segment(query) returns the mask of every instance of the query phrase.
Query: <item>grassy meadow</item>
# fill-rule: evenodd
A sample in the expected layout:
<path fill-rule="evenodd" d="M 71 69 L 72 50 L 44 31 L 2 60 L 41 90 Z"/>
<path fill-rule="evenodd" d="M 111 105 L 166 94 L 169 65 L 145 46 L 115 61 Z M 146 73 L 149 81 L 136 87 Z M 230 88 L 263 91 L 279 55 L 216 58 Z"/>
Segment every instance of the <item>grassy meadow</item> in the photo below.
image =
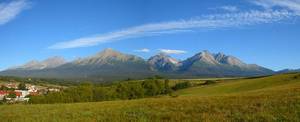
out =
<path fill-rule="evenodd" d="M 79 103 L 65 104 L 32 104 L 0 105 L 0 121 L 26 122 L 37 121 L 63 121 L 77 122 L 96 121 L 140 121 L 144 122 L 153 121 L 155 122 L 160 121 L 180 121 L 252 121 L 300 121 L 300 74 L 283 74 L 273 76 L 250 79 L 241 79 L 227 80 L 210 85 L 198 86 L 180 90 L 173 93 L 180 95 L 176 97 L 163 96 L 154 98 L 148 98 L 132 100 L 109 101 L 101 102 Z"/>

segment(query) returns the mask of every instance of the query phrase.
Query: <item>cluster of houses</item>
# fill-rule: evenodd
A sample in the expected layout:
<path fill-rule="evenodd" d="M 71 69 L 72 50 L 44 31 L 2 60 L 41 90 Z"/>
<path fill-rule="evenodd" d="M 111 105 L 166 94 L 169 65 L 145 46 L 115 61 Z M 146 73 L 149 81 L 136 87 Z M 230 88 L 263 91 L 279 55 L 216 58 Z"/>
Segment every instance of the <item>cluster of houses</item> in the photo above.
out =
<path fill-rule="evenodd" d="M 53 88 L 39 88 L 34 85 L 28 84 L 26 84 L 26 90 L 20 90 L 18 87 L 19 83 L 8 83 L 0 85 L 0 87 L 5 87 L 8 89 L 4 90 L 0 90 L 0 101 L 4 101 L 3 100 L 10 102 L 24 102 L 29 101 L 30 98 L 27 96 L 33 96 L 38 95 L 45 94 L 49 92 L 59 92 L 60 90 L 61 89 Z"/>

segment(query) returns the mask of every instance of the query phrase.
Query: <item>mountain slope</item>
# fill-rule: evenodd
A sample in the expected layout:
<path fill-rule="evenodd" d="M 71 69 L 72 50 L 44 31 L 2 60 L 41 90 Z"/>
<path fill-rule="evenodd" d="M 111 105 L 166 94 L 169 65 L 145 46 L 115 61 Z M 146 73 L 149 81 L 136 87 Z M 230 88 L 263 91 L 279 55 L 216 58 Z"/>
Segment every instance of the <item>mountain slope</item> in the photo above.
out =
<path fill-rule="evenodd" d="M 221 77 L 228 76 L 245 76 L 266 75 L 274 73 L 272 72 L 274 71 L 252 64 L 247 64 L 243 62 L 237 58 L 232 56 L 228 56 L 224 54 L 220 53 L 216 54 L 213 54 L 207 51 L 203 51 L 182 62 L 182 64 L 180 68 L 180 71 L 187 75 L 196 75 L 213 76 L 217 76 Z"/>
<path fill-rule="evenodd" d="M 300 69 L 284 69 L 276 72 L 277 74 L 290 73 L 300 72 Z"/>
<path fill-rule="evenodd" d="M 18 69 L 21 70 L 37 70 L 41 69 L 54 68 L 62 65 L 66 63 L 65 59 L 62 57 L 61 57 L 55 56 L 57 57 L 52 57 L 40 62 L 39 61 L 35 61 L 35 60 L 29 62 L 21 66 L 19 66 L 11 68 L 9 69 L 12 70 Z"/>
<path fill-rule="evenodd" d="M 71 63 L 78 65 L 106 65 L 104 64 L 112 65 L 116 64 L 120 62 L 137 62 L 145 60 L 137 56 L 125 54 L 123 54 L 119 52 L 115 51 L 112 49 L 108 48 L 100 52 L 95 55 L 82 59 L 79 59 L 72 62 Z"/>
<path fill-rule="evenodd" d="M 81 59 L 79 59 L 61 66 L 55 69 L 55 71 L 59 71 L 63 72 L 68 71 L 73 73 L 69 75 L 76 74 L 77 74 L 77 77 L 82 78 L 89 78 L 96 79 L 101 81 L 116 80 L 120 80 L 130 78 L 142 78 L 151 75 L 151 72 L 145 60 L 139 57 L 132 55 L 125 54 L 115 51 L 111 49 L 107 49 L 101 52 L 100 52 L 93 56 Z"/>
<path fill-rule="evenodd" d="M 85 58 L 75 60 L 64 64 L 54 68 L 49 68 L 26 71 L 27 72 L 17 69 L 12 69 L 4 71 L 0 74 L 28 77 L 36 77 L 57 78 L 77 80 L 86 80 L 103 81 L 122 80 L 130 78 L 143 78 L 152 75 L 146 62 L 142 58 L 132 55 L 125 54 L 115 51 L 111 49 L 105 49 L 95 55 Z"/>
<path fill-rule="evenodd" d="M 150 66 L 151 70 L 163 72 L 170 72 L 175 71 L 178 65 L 179 65 L 179 61 L 178 61 L 175 59 L 165 54 L 161 53 L 160 54 L 153 56 L 148 59 L 148 63 Z"/>
<path fill-rule="evenodd" d="M 287 85 L 292 86 L 296 84 L 300 85 L 300 73 L 296 73 L 292 74 L 282 74 L 265 77 L 243 79 L 227 80 L 223 82 L 218 83 L 215 85 L 211 85 L 194 87 L 177 91 L 177 94 L 184 95 L 189 95 L 208 96 L 214 96 L 228 94 L 244 93 L 257 91 L 272 88 L 276 89 L 277 87 L 281 87 Z"/>
<path fill-rule="evenodd" d="M 268 75 L 273 73 L 273 71 L 253 64 L 247 64 L 235 57 L 226 55 L 222 53 L 215 54 L 205 51 L 199 53 L 183 61 L 179 61 L 165 54 L 158 54 L 148 59 L 147 61 L 140 57 L 119 52 L 112 49 L 106 49 L 96 54 L 85 58 L 82 58 L 66 63 L 62 58 L 56 57 L 39 62 L 40 61 L 33 61 L 17 68 L 13 68 L 0 72 L 0 75 L 20 76 L 27 77 L 61 78 L 65 79 L 80 80 L 107 81 L 128 79 L 129 78 L 140 79 L 156 75 L 162 75 L 166 77 L 175 78 L 212 77 L 221 77 L 244 76 L 249 76 Z"/>

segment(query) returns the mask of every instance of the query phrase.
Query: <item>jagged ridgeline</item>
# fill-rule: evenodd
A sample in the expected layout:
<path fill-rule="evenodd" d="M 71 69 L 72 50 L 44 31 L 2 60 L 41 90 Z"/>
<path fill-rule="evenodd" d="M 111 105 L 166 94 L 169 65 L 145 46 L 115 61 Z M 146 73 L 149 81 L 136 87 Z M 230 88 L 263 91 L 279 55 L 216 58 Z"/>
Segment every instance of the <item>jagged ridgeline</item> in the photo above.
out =
<path fill-rule="evenodd" d="M 0 72 L 0 75 L 12 76 L 31 77 L 53 78 L 57 78 L 75 80 L 111 81 L 116 80 L 122 80 L 130 78 L 133 79 L 140 79 L 156 75 L 161 75 L 166 77 L 179 78 L 213 77 L 253 76 L 268 75 L 275 73 L 271 70 L 254 64 L 247 64 L 235 57 L 223 54 L 223 53 L 214 54 L 207 51 L 200 52 L 185 60 L 179 61 L 165 54 L 161 53 L 152 57 L 147 60 L 137 56 L 122 53 L 109 48 L 102 51 L 94 55 L 84 58 L 80 58 L 73 61 L 67 62 L 61 57 L 54 57 L 41 61 L 32 61 L 24 65 L 8 69 L 4 71 Z"/>

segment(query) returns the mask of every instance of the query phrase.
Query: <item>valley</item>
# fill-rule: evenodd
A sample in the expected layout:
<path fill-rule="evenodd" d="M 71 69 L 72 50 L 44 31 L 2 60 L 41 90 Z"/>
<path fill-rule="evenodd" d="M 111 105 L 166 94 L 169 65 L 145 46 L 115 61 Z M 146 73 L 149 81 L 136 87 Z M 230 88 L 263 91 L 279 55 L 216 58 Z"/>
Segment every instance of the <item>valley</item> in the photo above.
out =
<path fill-rule="evenodd" d="M 300 0 L 0 0 L 0 122 L 300 122 L 300 33 Z"/>
<path fill-rule="evenodd" d="M 1 105 L 0 117 L 4 121 L 88 121 L 184 121 L 197 121 L 201 120 L 206 121 L 288 121 L 299 121 L 300 91 L 300 73 L 293 73 L 291 74 L 283 74 L 258 78 L 226 80 L 221 82 L 205 85 L 196 86 L 179 90 L 173 93 L 179 96 L 171 96 L 165 95 L 152 98 L 147 98 L 132 100 L 123 100 L 98 102 L 59 104 L 31 104 Z"/>

